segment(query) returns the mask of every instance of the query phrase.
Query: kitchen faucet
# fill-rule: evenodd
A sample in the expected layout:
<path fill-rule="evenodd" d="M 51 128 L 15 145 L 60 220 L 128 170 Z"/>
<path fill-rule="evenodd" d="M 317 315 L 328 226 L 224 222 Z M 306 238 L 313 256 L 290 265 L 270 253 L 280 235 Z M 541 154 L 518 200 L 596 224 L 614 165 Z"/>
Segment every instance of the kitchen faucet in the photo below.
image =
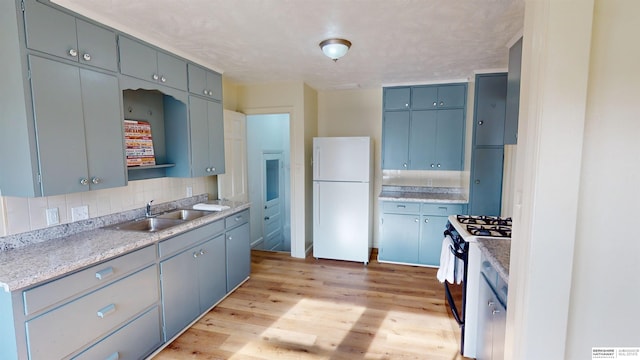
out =
<path fill-rule="evenodd" d="M 148 217 L 146 218 L 151 217 L 151 204 L 152 204 L 154 200 L 150 200 L 146 205 L 146 207 L 145 216 Z"/>

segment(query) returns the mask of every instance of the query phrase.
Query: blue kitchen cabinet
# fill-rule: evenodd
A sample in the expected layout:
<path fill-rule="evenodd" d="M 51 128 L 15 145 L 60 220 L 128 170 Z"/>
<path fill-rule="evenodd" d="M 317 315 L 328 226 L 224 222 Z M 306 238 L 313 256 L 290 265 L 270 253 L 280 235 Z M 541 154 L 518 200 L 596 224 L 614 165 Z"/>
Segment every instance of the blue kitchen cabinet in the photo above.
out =
<path fill-rule="evenodd" d="M 385 88 L 383 94 L 383 109 L 388 110 L 408 110 L 411 106 L 410 102 L 411 96 L 411 87 L 392 87 L 390 88 Z"/>
<path fill-rule="evenodd" d="M 43 4 L 34 0 L 24 0 L 24 13 L 26 44 L 29 49 L 39 51 L 72 61 L 101 68 L 110 71 L 117 71 L 117 49 L 115 33 L 110 30 L 77 18 L 72 15 L 57 9 L 47 4 Z"/>
<path fill-rule="evenodd" d="M 46 196 L 101 189 L 126 185 L 126 175 L 122 134 L 121 106 L 117 77 L 36 56 L 30 54 L 29 59 L 33 105 L 38 147 L 40 180 L 42 195 Z"/>
<path fill-rule="evenodd" d="M 226 273 L 227 277 L 226 282 L 227 293 L 232 291 L 249 277 L 251 266 L 251 255 L 249 217 L 249 210 L 244 211 L 230 216 L 225 219 L 226 233 L 226 263 L 227 269 Z"/>
<path fill-rule="evenodd" d="M 446 85 L 437 85 L 417 86 L 411 87 L 411 109 L 432 109 L 455 108 L 461 108 L 465 107 L 466 101 L 466 84 L 448 84 Z"/>
<path fill-rule="evenodd" d="M 437 85 L 384 88 L 384 116 L 383 121 L 382 168 L 389 170 L 462 170 L 464 158 L 466 84 Z M 389 99 L 399 99 L 410 94 L 410 101 L 405 99 L 405 107 L 400 100 L 393 102 Z M 404 111 L 388 111 L 395 108 L 409 108 Z"/>
<path fill-rule="evenodd" d="M 181 90 L 187 91 L 187 65 L 186 61 L 156 49 L 133 39 L 120 35 L 119 39 L 120 69 L 121 73 L 127 75 L 140 79 Z"/>
<path fill-rule="evenodd" d="M 411 113 L 408 111 L 385 111 L 383 122 L 383 135 L 382 168 L 392 170 L 407 170 L 409 167 L 409 149 L 410 119 Z"/>
<path fill-rule="evenodd" d="M 411 122 L 409 142 L 409 168 L 413 170 L 462 170 L 463 166 L 464 138 L 464 111 L 460 109 L 452 109 L 448 110 L 424 110 L 411 112 Z"/>
<path fill-rule="evenodd" d="M 380 235 L 381 233 L 378 257 L 378 261 L 383 261 L 403 263 L 418 263 L 419 257 L 420 214 L 407 214 L 385 213 L 381 216 Z"/>
<path fill-rule="evenodd" d="M 475 146 L 486 146 L 490 145 L 499 146 L 503 145 L 504 141 L 504 132 L 506 108 L 507 84 L 507 74 L 501 73 L 499 74 L 484 74 L 476 76 L 476 95 L 474 119 L 475 120 L 474 143 Z"/>
<path fill-rule="evenodd" d="M 225 243 L 225 236 L 220 235 L 201 245 L 198 249 L 198 267 L 199 297 L 200 313 L 204 313 L 223 298 L 227 295 L 226 286 L 226 266 Z"/>
<path fill-rule="evenodd" d="M 489 148 L 478 148 L 474 149 L 471 173 L 470 202 L 469 214 L 474 215 L 484 215 L 499 216 L 501 209 L 501 197 L 502 187 L 504 151 L 502 147 L 493 147 Z"/>
<path fill-rule="evenodd" d="M 443 230 L 445 229 L 447 221 L 447 216 L 427 215 L 421 215 L 421 231 L 419 249 L 419 263 L 421 264 L 438 267 L 440 263 L 441 248 L 443 239 Z"/>
<path fill-rule="evenodd" d="M 516 144 L 517 142 L 519 107 L 521 72 L 522 50 L 522 37 L 509 49 L 509 59 L 507 81 L 506 114 L 504 136 L 504 144 Z"/>
<path fill-rule="evenodd" d="M 188 69 L 188 88 L 190 93 L 199 95 L 208 98 L 220 101 L 222 101 L 222 76 L 218 73 L 209 70 L 194 64 L 189 63 L 187 67 Z"/>

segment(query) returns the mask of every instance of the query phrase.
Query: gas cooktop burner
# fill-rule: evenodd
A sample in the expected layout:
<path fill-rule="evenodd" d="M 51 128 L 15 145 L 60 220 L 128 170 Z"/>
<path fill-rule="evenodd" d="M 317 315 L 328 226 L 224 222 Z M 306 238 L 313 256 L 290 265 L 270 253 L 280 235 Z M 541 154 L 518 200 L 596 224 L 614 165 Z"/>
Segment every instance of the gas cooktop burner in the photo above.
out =
<path fill-rule="evenodd" d="M 467 225 L 467 230 L 471 235 L 478 236 L 503 237 L 511 237 L 511 226 L 491 225 Z"/>
<path fill-rule="evenodd" d="M 487 225 L 512 226 L 512 217 L 503 218 L 494 216 L 483 216 L 461 215 L 457 215 L 457 221 L 462 224 Z"/>

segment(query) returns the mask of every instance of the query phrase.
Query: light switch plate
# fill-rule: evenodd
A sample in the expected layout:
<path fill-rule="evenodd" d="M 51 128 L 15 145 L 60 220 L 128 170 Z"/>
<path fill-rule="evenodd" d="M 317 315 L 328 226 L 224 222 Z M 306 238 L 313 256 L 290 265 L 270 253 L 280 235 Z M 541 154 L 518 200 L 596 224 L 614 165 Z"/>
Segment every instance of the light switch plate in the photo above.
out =
<path fill-rule="evenodd" d="M 73 207 L 71 210 L 72 220 L 73 222 L 81 220 L 84 220 L 89 218 L 88 211 L 88 207 L 89 206 L 85 205 L 83 206 Z"/>
<path fill-rule="evenodd" d="M 46 211 L 47 225 L 49 226 L 59 224 L 59 215 L 58 208 L 47 208 Z"/>
<path fill-rule="evenodd" d="M 191 188 L 191 186 L 187 186 L 186 189 L 186 197 L 190 197 L 193 196 L 192 186 Z"/>

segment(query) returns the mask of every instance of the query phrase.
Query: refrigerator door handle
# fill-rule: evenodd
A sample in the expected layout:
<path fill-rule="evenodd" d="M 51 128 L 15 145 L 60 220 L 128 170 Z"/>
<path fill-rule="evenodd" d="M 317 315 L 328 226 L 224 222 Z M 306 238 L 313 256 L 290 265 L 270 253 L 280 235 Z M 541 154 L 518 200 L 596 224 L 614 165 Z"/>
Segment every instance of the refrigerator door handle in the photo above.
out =
<path fill-rule="evenodd" d="M 321 199 L 320 192 L 320 184 L 316 183 L 313 185 L 316 186 L 316 192 L 317 197 L 314 202 L 314 207 L 316 219 L 316 224 L 319 225 L 320 223 L 320 203 Z"/>
<path fill-rule="evenodd" d="M 320 149 L 319 147 L 315 147 L 315 152 L 314 159 L 312 159 L 312 163 L 314 175 L 314 179 L 319 179 L 320 167 Z"/>

